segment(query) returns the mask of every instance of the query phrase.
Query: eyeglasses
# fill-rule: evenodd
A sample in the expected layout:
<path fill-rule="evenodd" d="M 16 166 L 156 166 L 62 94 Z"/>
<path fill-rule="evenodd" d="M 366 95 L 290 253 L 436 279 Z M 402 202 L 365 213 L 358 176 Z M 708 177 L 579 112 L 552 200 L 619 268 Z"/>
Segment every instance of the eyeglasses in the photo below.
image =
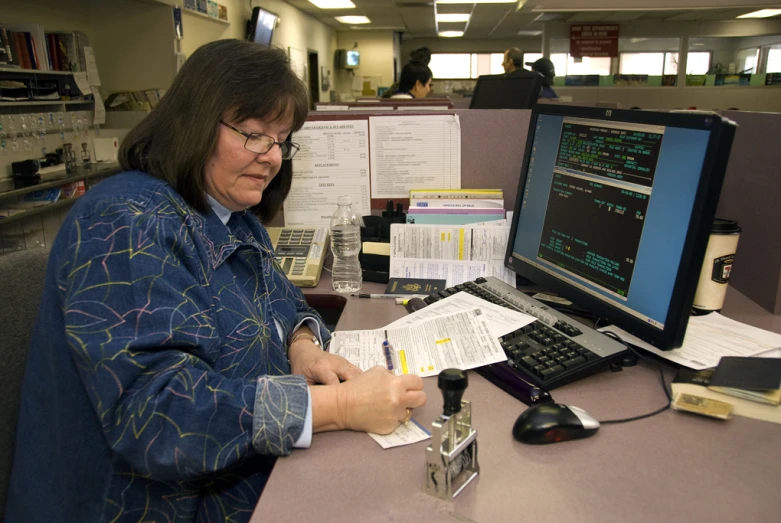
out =
<path fill-rule="evenodd" d="M 257 154 L 265 154 L 269 152 L 274 145 L 279 145 L 281 154 L 283 160 L 291 160 L 299 150 L 299 144 L 288 141 L 281 142 L 275 141 L 273 137 L 264 134 L 256 133 L 246 133 L 223 121 L 219 122 L 225 126 L 246 138 L 244 146 L 247 150 Z"/>

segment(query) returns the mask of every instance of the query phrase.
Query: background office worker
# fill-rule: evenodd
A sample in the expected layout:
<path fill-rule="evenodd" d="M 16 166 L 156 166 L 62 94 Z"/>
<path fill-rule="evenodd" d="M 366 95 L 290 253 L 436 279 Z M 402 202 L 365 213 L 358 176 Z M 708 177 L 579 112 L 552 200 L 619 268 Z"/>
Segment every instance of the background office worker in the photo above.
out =
<path fill-rule="evenodd" d="M 398 99 L 402 99 L 425 98 L 432 90 L 433 73 L 427 65 L 411 62 L 404 66 L 400 75 L 399 88 L 398 92 L 392 95 L 391 98 Z"/>
<path fill-rule="evenodd" d="M 505 72 L 505 76 L 514 77 L 532 76 L 535 74 L 522 67 L 523 61 L 523 52 L 517 48 L 510 48 L 505 51 L 504 55 L 504 59 L 502 63 Z"/>
<path fill-rule="evenodd" d="M 80 198 L 64 222 L 50 254 L 46 286 L 25 372 L 17 445 L 6 513 L 6 522 L 132 522 L 248 521 L 277 456 L 289 454 L 295 446 L 308 446 L 311 432 L 344 429 L 388 433 L 426 399 L 418 376 L 395 377 L 380 366 L 363 373 L 343 359 L 319 349 L 331 337 L 319 317 L 276 264 L 269 237 L 260 220 L 274 216 L 291 187 L 291 158 L 298 147 L 287 140 L 304 123 L 307 111 L 307 89 L 291 70 L 284 51 L 232 39 L 206 44 L 192 54 L 157 107 L 124 139 L 119 156 L 126 171 L 106 180 Z"/>
<path fill-rule="evenodd" d="M 533 62 L 527 62 L 526 65 L 530 66 L 533 72 L 540 74 L 543 78 L 543 87 L 539 98 L 545 98 L 556 99 L 558 96 L 551 86 L 555 77 L 555 67 L 551 60 L 543 57 Z"/>

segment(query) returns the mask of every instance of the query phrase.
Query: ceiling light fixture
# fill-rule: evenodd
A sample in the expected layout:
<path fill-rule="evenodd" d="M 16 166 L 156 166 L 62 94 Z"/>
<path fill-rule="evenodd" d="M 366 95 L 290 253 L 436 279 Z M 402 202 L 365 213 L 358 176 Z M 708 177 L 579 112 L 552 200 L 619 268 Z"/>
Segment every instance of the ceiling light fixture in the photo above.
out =
<path fill-rule="evenodd" d="M 317 7 L 321 9 L 340 9 L 355 8 L 355 6 L 351 0 L 309 0 L 309 2 L 313 4 Z"/>
<path fill-rule="evenodd" d="M 737 17 L 738 19 L 747 18 L 765 18 L 775 16 L 781 14 L 781 9 L 764 9 L 744 14 Z"/>
<path fill-rule="evenodd" d="M 436 4 L 499 4 L 514 3 L 518 0 L 436 0 Z"/>
<path fill-rule="evenodd" d="M 440 23 L 455 22 L 468 22 L 471 15 L 467 13 L 460 13 L 440 14 L 439 12 L 436 16 L 436 22 Z"/>
<path fill-rule="evenodd" d="M 449 38 L 461 37 L 464 35 L 464 31 L 442 31 L 438 33 L 439 38 L 440 37 Z"/>
<path fill-rule="evenodd" d="M 334 18 L 341 23 L 346 24 L 354 24 L 352 25 L 361 24 L 366 24 L 371 23 L 370 19 L 364 16 L 338 16 Z"/>

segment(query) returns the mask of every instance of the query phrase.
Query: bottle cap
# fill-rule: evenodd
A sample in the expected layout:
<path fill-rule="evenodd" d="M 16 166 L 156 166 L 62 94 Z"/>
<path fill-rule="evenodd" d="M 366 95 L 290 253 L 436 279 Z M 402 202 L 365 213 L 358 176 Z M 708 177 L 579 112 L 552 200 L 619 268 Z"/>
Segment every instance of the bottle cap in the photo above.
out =
<path fill-rule="evenodd" d="M 348 195 L 342 195 L 338 197 L 337 201 L 338 205 L 351 205 L 351 197 Z"/>

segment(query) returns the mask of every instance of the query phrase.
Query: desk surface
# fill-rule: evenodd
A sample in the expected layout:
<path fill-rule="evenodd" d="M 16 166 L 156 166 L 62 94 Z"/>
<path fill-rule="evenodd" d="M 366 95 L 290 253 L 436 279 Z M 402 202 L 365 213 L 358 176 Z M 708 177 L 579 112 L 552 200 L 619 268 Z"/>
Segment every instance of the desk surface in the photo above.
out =
<path fill-rule="evenodd" d="M 478 432 L 480 476 L 453 501 L 439 500 L 424 493 L 425 442 L 384 450 L 365 433 L 339 432 L 316 434 L 311 449 L 294 451 L 291 456 L 279 459 L 251 521 L 401 521 L 466 522 L 522 521 L 538 522 L 743 521 L 778 521 L 781 517 L 781 498 L 776 491 L 781 482 L 781 426 L 736 416 L 728 423 L 669 410 L 649 419 L 624 424 L 603 426 L 593 438 L 542 446 L 528 446 L 512 440 L 511 427 L 525 406 L 471 371 L 464 398 L 472 402 L 473 425 Z M 633 416 L 657 409 L 665 402 L 655 371 L 641 363 L 618 373 L 604 372 L 552 391 L 556 402 L 578 405 L 600 420 Z M 349 298 L 338 325 L 339 330 L 378 328 L 406 314 L 393 300 Z M 781 317 L 771 315 L 731 288 L 723 312 L 734 319 L 781 332 Z M 415 411 L 414 418 L 426 427 L 442 412 L 442 399 L 433 377 L 424 379 L 429 402 Z M 330 292 L 330 281 L 326 272 L 319 287 L 306 292 Z M 365 292 L 381 292 L 381 285 L 367 284 Z M 668 382 L 674 373 L 672 365 L 666 368 Z"/>

